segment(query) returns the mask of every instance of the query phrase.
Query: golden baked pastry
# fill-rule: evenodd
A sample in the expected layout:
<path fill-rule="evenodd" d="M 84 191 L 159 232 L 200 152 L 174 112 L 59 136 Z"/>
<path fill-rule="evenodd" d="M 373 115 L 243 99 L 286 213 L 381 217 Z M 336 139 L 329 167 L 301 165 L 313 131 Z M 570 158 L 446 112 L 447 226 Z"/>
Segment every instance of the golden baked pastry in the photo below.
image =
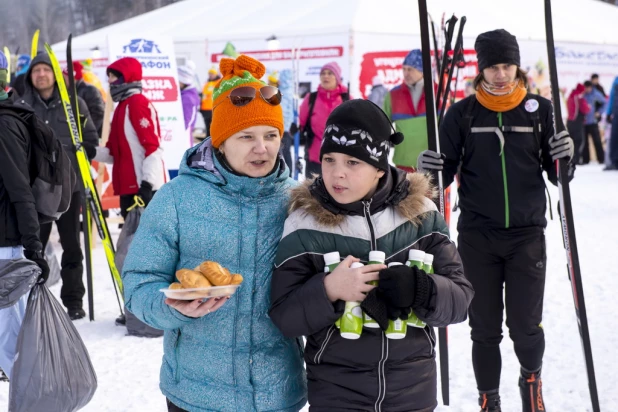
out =
<path fill-rule="evenodd" d="M 232 277 L 229 271 L 216 262 L 210 261 L 204 261 L 200 266 L 200 271 L 213 285 L 218 286 L 225 286 L 230 284 L 232 280 Z"/>
<path fill-rule="evenodd" d="M 170 284 L 169 289 L 181 289 L 183 288 L 182 284 L 178 282 L 173 282 L 175 283 Z"/>
<path fill-rule="evenodd" d="M 242 283 L 243 282 L 243 278 L 242 275 L 238 274 L 233 274 L 231 280 L 231 285 L 238 285 Z"/>
<path fill-rule="evenodd" d="M 176 277 L 180 282 L 183 288 L 208 288 L 213 286 L 211 282 L 200 272 L 188 269 L 181 269 L 176 272 Z"/>

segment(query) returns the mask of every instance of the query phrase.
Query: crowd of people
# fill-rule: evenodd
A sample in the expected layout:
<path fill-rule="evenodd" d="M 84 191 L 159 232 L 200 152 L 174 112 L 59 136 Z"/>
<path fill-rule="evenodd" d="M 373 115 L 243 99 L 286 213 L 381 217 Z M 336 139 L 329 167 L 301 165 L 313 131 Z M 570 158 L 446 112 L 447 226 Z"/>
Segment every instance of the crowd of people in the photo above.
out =
<path fill-rule="evenodd" d="M 615 95 L 614 86 L 618 83 L 618 79 L 612 87 L 609 97 L 599 82 L 599 75 L 593 74 L 590 79 L 576 85 L 569 95 L 567 101 L 567 128 L 574 141 L 575 149 L 573 163 L 577 165 L 589 165 L 591 148 L 590 141 L 592 141 L 592 148 L 599 164 L 604 164 L 606 160 L 606 151 L 604 147 L 600 124 L 605 120 L 606 124 L 613 126 L 614 110 L 618 109 L 613 102 Z M 618 140 L 618 136 L 613 139 L 609 138 L 609 159 L 604 170 L 609 171 L 618 170 L 618 147 L 614 148 Z M 617 133 L 612 126 L 604 130 L 606 134 L 611 136 L 612 132 Z"/>
<path fill-rule="evenodd" d="M 204 117 L 209 137 L 186 151 L 177 177 L 169 181 L 162 159 L 161 136 L 156 109 L 142 92 L 142 64 L 127 56 L 107 67 L 111 99 L 117 103 L 107 144 L 99 146 L 101 96 L 90 87 L 78 87 L 84 146 L 89 158 L 113 163 L 113 187 L 124 216 L 137 195 L 147 205 L 122 272 L 127 309 L 147 325 L 164 331 L 160 386 L 171 412 L 223 410 L 300 411 L 308 401 L 312 411 L 377 410 L 433 411 L 437 406 L 437 378 L 434 328 L 470 320 L 473 364 L 481 412 L 501 412 L 500 388 L 503 309 L 521 370 L 518 378 L 523 412 L 545 412 L 541 376 L 545 343 L 541 322 L 546 271 L 545 234 L 547 204 L 543 173 L 556 185 L 555 160 L 566 159 L 572 180 L 576 163 L 584 160 L 582 134 L 598 132 L 597 114 L 614 110 L 591 80 L 569 96 L 569 133 L 555 134 L 551 102 L 529 91 L 516 37 L 502 29 L 480 34 L 475 43 L 479 72 L 472 84 L 475 92 L 447 109 L 439 133 L 441 153 L 428 150 L 422 52 L 415 48 L 403 59 L 403 83 L 388 92 L 377 77 L 370 100 L 354 99 L 342 82 L 340 66 L 332 61 L 321 68 L 318 90 L 307 95 L 300 105 L 298 126 L 290 116 L 291 94 L 282 93 L 294 80 L 285 72 L 266 80 L 264 64 L 250 57 L 224 58 L 210 74 L 199 99 L 193 65 L 180 66 L 179 77 L 187 132 L 194 128 L 198 111 Z M 50 271 L 42 255 L 51 226 L 39 225 L 30 183 L 34 168 L 27 166 L 34 134 L 5 112 L 22 104 L 51 127 L 74 161 L 75 156 L 48 56 L 40 52 L 24 73 L 23 92 L 10 88 L 6 80 L 6 60 L 0 52 L 0 143 L 0 223 L 0 259 L 28 258 L 41 268 L 41 283 Z M 80 193 L 76 191 L 70 208 L 57 222 L 63 248 L 61 297 L 71 319 L 83 318 L 83 271 L 79 232 Z M 207 299 L 183 300 L 166 298 L 160 291 L 176 281 L 177 270 L 196 267 L 210 260 L 245 279 L 233 295 Z M 435 206 L 436 190 L 426 172 L 443 172 L 445 186 L 460 177 L 458 243 L 451 241 L 447 224 Z M 24 309 L 22 302 L 0 310 L 0 367 L 10 376 L 15 354 L 15 340 Z M 358 339 L 347 339 L 335 326 L 350 302 L 357 302 L 378 328 L 364 328 Z M 306 180 L 301 184 L 290 178 L 290 141 L 298 129 L 306 148 Z M 414 313 L 425 326 L 409 328 L 400 341 L 386 335 L 390 323 Z M 433 255 L 432 269 L 405 265 L 411 252 L 420 251 Z M 333 251 L 341 256 L 332 270 L 324 257 Z M 384 258 L 372 261 L 378 250 Z"/>

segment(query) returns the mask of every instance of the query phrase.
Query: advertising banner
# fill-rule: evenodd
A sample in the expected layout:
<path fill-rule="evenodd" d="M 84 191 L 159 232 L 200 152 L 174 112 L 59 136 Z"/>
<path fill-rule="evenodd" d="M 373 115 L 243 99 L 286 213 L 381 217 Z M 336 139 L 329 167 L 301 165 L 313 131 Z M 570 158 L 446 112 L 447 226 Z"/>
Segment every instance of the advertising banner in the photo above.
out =
<path fill-rule="evenodd" d="M 210 62 L 217 67 L 221 58 L 226 57 L 225 51 L 232 45 L 236 53 L 248 55 L 261 61 L 266 67 L 266 74 L 264 80 L 274 72 L 279 73 L 285 69 L 293 70 L 293 65 L 297 60 L 298 68 L 299 94 L 302 99 L 310 91 L 316 91 L 319 84 L 319 75 L 321 67 L 327 63 L 334 61 L 341 67 L 343 83 L 346 87 L 350 79 L 350 66 L 351 62 L 348 47 L 350 39 L 348 34 L 343 35 L 318 35 L 305 38 L 283 38 L 270 45 L 264 40 L 241 40 L 229 42 L 225 41 L 214 41 L 209 43 Z M 293 52 L 298 49 L 297 55 Z"/>
<path fill-rule="evenodd" d="M 109 61 L 112 62 L 123 57 L 132 57 L 141 62 L 143 73 L 143 94 L 150 99 L 158 113 L 161 130 L 161 140 L 166 168 L 173 171 L 178 169 L 184 152 L 193 144 L 191 138 L 186 132 L 184 126 L 184 120 L 177 77 L 176 60 L 172 38 L 165 36 L 144 37 L 126 35 L 108 37 L 109 45 Z"/>

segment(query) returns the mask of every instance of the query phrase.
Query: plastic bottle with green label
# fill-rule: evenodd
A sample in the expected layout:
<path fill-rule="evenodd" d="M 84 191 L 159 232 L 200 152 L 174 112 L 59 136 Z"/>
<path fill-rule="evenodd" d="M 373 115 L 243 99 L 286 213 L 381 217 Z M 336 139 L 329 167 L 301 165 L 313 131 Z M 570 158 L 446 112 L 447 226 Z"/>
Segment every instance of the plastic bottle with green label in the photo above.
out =
<path fill-rule="evenodd" d="M 386 337 L 390 339 L 401 339 L 405 338 L 407 331 L 407 326 L 406 319 L 399 319 L 393 320 L 389 320 L 388 326 L 385 332 Z M 395 266 L 404 265 L 401 263 L 397 262 L 393 262 L 388 265 L 389 268 Z"/>
<path fill-rule="evenodd" d="M 368 265 L 375 264 L 384 264 L 386 257 L 385 253 L 380 251 L 371 251 L 369 254 L 369 260 Z M 364 316 L 364 326 L 370 328 L 379 328 L 379 324 L 373 319 L 365 313 Z M 379 281 L 372 281 L 368 283 L 377 287 Z"/>
<path fill-rule="evenodd" d="M 323 255 L 325 263 L 324 273 L 328 273 L 334 271 L 341 261 L 339 252 L 331 252 Z M 338 329 L 340 326 L 340 318 L 334 323 Z"/>
<path fill-rule="evenodd" d="M 334 269 L 338 266 L 341 261 L 339 252 L 331 252 L 323 255 L 325 264 L 325 269 L 323 270 L 327 273 L 334 271 Z"/>
<path fill-rule="evenodd" d="M 408 253 L 408 261 L 406 262 L 406 266 L 410 267 L 415 266 L 419 268 L 419 269 L 423 269 L 424 262 L 424 258 L 426 254 L 424 251 L 416 249 L 411 249 Z"/>
<path fill-rule="evenodd" d="M 423 251 L 416 249 L 409 250 L 408 259 L 406 263 L 407 266 L 411 267 L 415 266 L 420 269 L 424 269 L 424 259 L 427 254 Z M 424 328 L 426 325 L 426 323 L 418 318 L 414 312 L 411 312 L 407 320 L 407 325 L 413 327 Z"/>
<path fill-rule="evenodd" d="M 362 333 L 363 321 L 363 314 L 360 306 L 360 302 L 346 302 L 343 316 L 340 319 L 340 333 L 342 338 L 349 339 L 359 339 Z M 365 266 L 361 263 L 355 262 L 349 267 L 352 269 Z"/>
<path fill-rule="evenodd" d="M 423 270 L 428 274 L 432 274 L 434 273 L 432 263 L 433 265 L 433 261 L 434 257 L 432 254 L 426 253 L 424 257 L 423 264 Z"/>

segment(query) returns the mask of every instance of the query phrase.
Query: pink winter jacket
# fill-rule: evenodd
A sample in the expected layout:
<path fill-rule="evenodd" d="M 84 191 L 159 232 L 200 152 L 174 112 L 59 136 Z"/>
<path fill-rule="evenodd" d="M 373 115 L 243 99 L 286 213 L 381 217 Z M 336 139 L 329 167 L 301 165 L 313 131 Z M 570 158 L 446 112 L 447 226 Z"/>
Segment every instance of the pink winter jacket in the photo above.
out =
<path fill-rule="evenodd" d="M 344 86 L 340 84 L 336 89 L 328 91 L 320 86 L 318 88 L 318 93 L 311 119 L 311 127 L 315 136 L 309 151 L 309 161 L 316 163 L 320 162 L 319 154 L 322 142 L 322 138 L 328 117 L 335 108 L 342 103 L 341 93 L 345 93 L 349 90 Z M 300 107 L 300 128 L 302 129 L 306 123 L 309 112 L 309 102 L 310 94 L 307 94 Z"/>

